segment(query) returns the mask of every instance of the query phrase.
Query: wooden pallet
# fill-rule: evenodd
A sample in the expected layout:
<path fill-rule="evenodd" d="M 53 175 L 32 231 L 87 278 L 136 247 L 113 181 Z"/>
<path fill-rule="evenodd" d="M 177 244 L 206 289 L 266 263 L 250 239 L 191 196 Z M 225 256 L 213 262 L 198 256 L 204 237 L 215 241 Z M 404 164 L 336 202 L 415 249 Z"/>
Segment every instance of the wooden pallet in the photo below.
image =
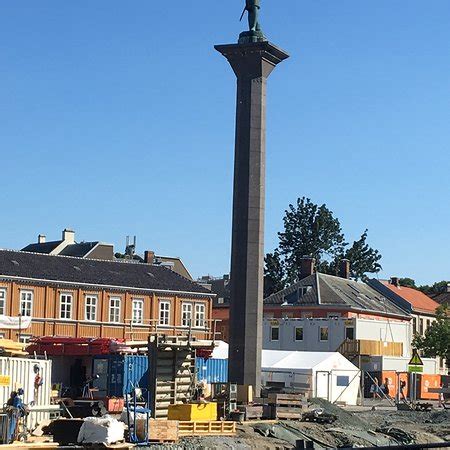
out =
<path fill-rule="evenodd" d="M 303 394 L 270 394 L 268 400 L 268 404 L 265 410 L 265 416 L 275 419 L 289 420 L 294 419 L 301 419 L 304 411 L 307 405 L 307 397 Z"/>
<path fill-rule="evenodd" d="M 238 407 L 239 411 L 243 412 L 245 415 L 245 419 L 246 421 L 254 419 L 261 419 L 263 416 L 263 405 L 239 405 Z"/>
<path fill-rule="evenodd" d="M 179 436 L 234 436 L 236 433 L 236 423 L 229 421 L 179 421 Z"/>

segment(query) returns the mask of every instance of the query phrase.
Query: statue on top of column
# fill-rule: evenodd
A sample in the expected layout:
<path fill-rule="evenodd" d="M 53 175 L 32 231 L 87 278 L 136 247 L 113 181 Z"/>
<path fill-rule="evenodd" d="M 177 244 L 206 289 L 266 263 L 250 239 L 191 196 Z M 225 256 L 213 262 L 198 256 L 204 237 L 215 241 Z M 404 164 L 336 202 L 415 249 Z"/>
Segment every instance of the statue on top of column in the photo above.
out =
<path fill-rule="evenodd" d="M 249 31 L 254 32 L 260 32 L 261 30 L 259 19 L 260 0 L 246 0 L 245 6 L 241 16 L 241 21 L 246 11 L 248 12 Z"/>

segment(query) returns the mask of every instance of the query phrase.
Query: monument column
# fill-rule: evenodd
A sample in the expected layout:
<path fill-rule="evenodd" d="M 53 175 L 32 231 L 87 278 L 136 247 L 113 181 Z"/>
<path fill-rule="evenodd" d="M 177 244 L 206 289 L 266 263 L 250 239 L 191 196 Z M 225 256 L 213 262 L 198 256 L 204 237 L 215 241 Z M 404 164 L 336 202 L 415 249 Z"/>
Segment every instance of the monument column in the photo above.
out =
<path fill-rule="evenodd" d="M 245 385 L 252 385 L 257 396 L 260 392 L 262 339 L 264 242 L 265 181 L 266 86 L 268 77 L 277 64 L 289 57 L 285 52 L 267 41 L 260 32 L 249 32 L 242 33 L 238 44 L 218 45 L 214 48 L 227 58 L 237 78 L 237 100 L 234 175 L 231 264 L 230 334 L 229 351 L 229 382 Z"/>

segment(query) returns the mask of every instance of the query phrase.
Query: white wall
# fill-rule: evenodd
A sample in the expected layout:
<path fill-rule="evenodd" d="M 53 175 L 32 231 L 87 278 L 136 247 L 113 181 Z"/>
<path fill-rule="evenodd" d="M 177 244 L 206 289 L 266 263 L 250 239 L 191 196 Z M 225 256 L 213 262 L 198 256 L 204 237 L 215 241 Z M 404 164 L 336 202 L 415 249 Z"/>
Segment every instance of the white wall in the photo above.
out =
<path fill-rule="evenodd" d="M 318 351 L 336 351 L 345 339 L 346 333 L 346 328 L 354 327 L 354 339 L 371 340 L 403 343 L 403 356 L 410 356 L 410 344 L 412 337 L 411 322 L 396 322 L 384 320 L 356 319 L 358 318 L 348 319 L 341 318 L 333 319 L 322 319 L 318 318 L 308 319 L 304 318 L 300 319 L 287 318 L 285 319 L 264 319 L 263 326 L 263 348 L 275 350 Z M 279 337 L 278 341 L 271 340 L 271 326 L 279 325 Z M 303 341 L 295 341 L 295 327 L 303 327 Z M 328 341 L 320 341 L 320 327 L 328 327 Z"/>

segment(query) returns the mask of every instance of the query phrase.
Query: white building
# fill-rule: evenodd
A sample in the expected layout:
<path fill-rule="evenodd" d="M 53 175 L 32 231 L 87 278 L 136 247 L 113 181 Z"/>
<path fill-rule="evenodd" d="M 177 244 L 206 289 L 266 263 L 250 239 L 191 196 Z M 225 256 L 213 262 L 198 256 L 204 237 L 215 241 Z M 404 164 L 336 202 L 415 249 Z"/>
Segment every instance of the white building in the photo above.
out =
<path fill-rule="evenodd" d="M 412 328 L 410 322 L 404 321 L 357 318 L 284 318 L 280 319 L 266 318 L 263 323 L 263 348 L 273 350 L 297 351 L 332 352 L 338 351 L 345 340 L 381 342 L 384 347 L 389 343 L 398 343 L 402 344 L 401 356 L 406 357 L 410 356 L 410 343 L 412 339 Z"/>
<path fill-rule="evenodd" d="M 262 384 L 266 386 L 273 385 L 281 386 L 299 392 L 306 392 L 312 397 L 323 398 L 331 402 L 338 401 L 350 405 L 356 405 L 358 396 L 360 381 L 360 372 L 358 368 L 338 352 L 310 352 L 263 350 L 262 355 Z"/>

